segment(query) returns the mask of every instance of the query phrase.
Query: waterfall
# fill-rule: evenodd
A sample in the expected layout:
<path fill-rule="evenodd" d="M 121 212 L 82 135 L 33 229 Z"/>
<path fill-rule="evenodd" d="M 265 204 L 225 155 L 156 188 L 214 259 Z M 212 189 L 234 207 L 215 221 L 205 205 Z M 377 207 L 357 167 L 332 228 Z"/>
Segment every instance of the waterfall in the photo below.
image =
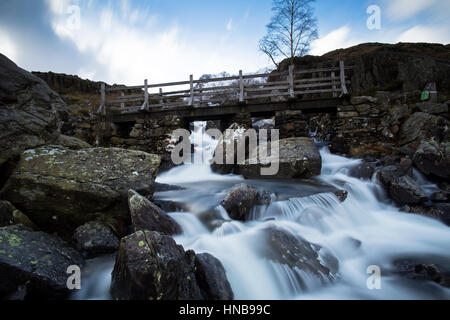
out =
<path fill-rule="evenodd" d="M 394 262 L 399 259 L 412 258 L 437 261 L 442 265 L 450 268 L 450 229 L 439 221 L 417 215 L 402 213 L 392 204 L 375 178 L 371 180 L 361 180 L 348 176 L 349 169 L 362 162 L 331 154 L 326 147 L 321 149 L 323 164 L 322 174 L 316 179 L 349 192 L 347 199 L 341 203 L 334 194 L 320 191 L 313 195 L 291 197 L 263 206 L 254 207 L 247 222 L 231 221 L 220 203 L 228 189 L 243 181 L 243 177 L 231 175 L 225 176 L 211 172 L 208 161 L 212 156 L 215 142 L 204 134 L 205 124 L 200 123 L 193 133 L 193 141 L 203 141 L 196 144 L 194 157 L 202 157 L 203 163 L 188 164 L 173 169 L 159 176 L 157 182 L 183 186 L 185 190 L 156 193 L 154 198 L 182 202 L 189 208 L 187 212 L 169 213 L 183 228 L 183 234 L 175 237 L 176 242 L 198 253 L 207 252 L 218 258 L 223 264 L 236 299 L 415 299 L 450 298 L 450 291 L 433 283 L 414 282 L 392 272 Z M 309 272 L 274 261 L 261 254 L 264 230 L 269 227 L 276 227 L 321 248 L 317 255 L 320 262 L 329 269 L 333 269 L 332 256 L 336 257 L 338 266 L 336 274 L 332 277 L 324 274 L 318 277 Z M 298 188 L 298 182 L 277 182 L 260 180 L 245 182 L 281 195 L 289 188 Z M 381 290 L 371 290 L 367 288 L 368 268 L 371 264 L 381 268 Z M 417 180 L 431 193 L 435 187 L 416 172 Z"/>

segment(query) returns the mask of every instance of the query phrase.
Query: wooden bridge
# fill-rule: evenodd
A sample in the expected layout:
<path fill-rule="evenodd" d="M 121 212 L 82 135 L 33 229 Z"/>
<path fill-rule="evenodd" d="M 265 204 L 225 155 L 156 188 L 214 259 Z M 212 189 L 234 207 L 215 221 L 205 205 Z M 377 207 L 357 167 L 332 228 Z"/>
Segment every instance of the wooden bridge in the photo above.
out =
<path fill-rule="evenodd" d="M 169 83 L 149 84 L 146 79 L 143 85 L 114 87 L 107 88 L 103 83 L 101 91 L 101 105 L 97 111 L 102 121 L 115 123 L 136 121 L 141 118 L 151 118 L 174 114 L 193 120 L 215 120 L 228 116 L 240 113 L 249 113 L 256 116 L 286 110 L 305 110 L 318 111 L 336 108 L 341 97 L 348 94 L 347 86 L 350 82 L 344 72 L 352 67 L 346 67 L 341 60 L 338 67 L 303 70 L 296 70 L 292 64 L 288 71 L 246 75 L 239 71 L 239 75 L 213 78 L 202 78 L 197 80 L 191 75 L 189 80 Z"/>

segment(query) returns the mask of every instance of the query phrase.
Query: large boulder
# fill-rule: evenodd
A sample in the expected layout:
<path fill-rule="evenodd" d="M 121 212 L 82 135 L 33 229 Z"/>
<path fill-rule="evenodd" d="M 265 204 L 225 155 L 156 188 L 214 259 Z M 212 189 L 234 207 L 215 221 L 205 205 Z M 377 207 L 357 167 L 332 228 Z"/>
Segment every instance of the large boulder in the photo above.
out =
<path fill-rule="evenodd" d="M 442 117 L 422 112 L 416 112 L 409 117 L 403 124 L 400 129 L 399 136 L 399 145 L 405 145 L 411 143 L 419 144 L 423 140 L 433 139 L 437 141 L 443 141 L 447 142 L 450 141 L 450 122 L 446 119 Z"/>
<path fill-rule="evenodd" d="M 48 298 L 65 298 L 69 293 L 67 286 L 68 275 L 67 270 L 69 266 L 77 266 L 81 268 L 84 264 L 84 260 L 78 252 L 72 248 L 58 237 L 41 232 L 35 232 L 28 228 L 21 225 L 0 228 L 0 297 L 4 297 L 14 292 L 21 286 L 25 286 L 29 297 L 34 297 L 39 299 Z"/>
<path fill-rule="evenodd" d="M 247 214 L 248 215 L 253 206 L 255 205 L 258 198 L 258 190 L 255 188 L 246 184 L 239 184 L 230 189 L 225 196 L 221 203 L 231 218 L 235 220 L 245 220 Z"/>
<path fill-rule="evenodd" d="M 230 297 L 229 293 L 221 292 L 230 285 L 222 282 L 227 280 L 223 269 L 214 264 L 218 262 L 213 260 L 214 266 L 210 265 L 211 261 L 203 257 L 197 258 L 193 251 L 186 251 L 170 237 L 157 232 L 139 231 L 122 239 L 112 275 L 111 294 L 114 299 L 123 300 L 198 300 L 222 297 Z M 196 274 L 196 265 L 200 267 L 199 275 Z M 216 280 L 209 280 L 214 276 Z M 213 272 L 207 274 L 208 270 Z M 215 284 L 215 288 L 210 287 Z"/>
<path fill-rule="evenodd" d="M 156 231 L 166 235 L 174 235 L 179 234 L 183 231 L 179 224 L 162 210 L 150 201 L 133 190 L 130 189 L 128 199 L 133 227 L 135 232 L 141 230 Z"/>
<path fill-rule="evenodd" d="M 103 223 L 99 221 L 91 221 L 77 228 L 74 233 L 73 239 L 79 249 L 87 255 L 87 257 L 91 258 L 105 254 L 112 253 L 118 250 L 119 244 L 119 240 L 110 227 Z"/>
<path fill-rule="evenodd" d="M 127 220 L 129 217 L 127 201 L 129 188 L 132 188 L 146 195 L 152 194 L 154 181 L 160 164 L 160 156 L 138 151 L 110 148 L 96 148 L 76 150 L 49 146 L 25 151 L 22 155 L 20 162 L 0 194 L 0 198 L 8 200 L 24 212 L 39 227 L 46 231 L 50 231 L 71 236 L 75 228 L 87 222 L 96 220 L 97 215 Z"/>
<path fill-rule="evenodd" d="M 424 140 L 420 145 L 416 151 L 413 157 L 414 164 L 420 171 L 426 175 L 433 175 L 442 178 L 446 179 L 450 179 L 450 142 L 438 143 L 432 139 L 430 140 Z"/>
<path fill-rule="evenodd" d="M 206 300 L 234 300 L 234 295 L 226 275 L 225 269 L 219 260 L 208 253 L 196 254 L 196 276 L 198 284 Z"/>
<path fill-rule="evenodd" d="M 63 101 L 43 80 L 20 68 L 6 57 L 0 53 L 0 166 L 9 159 L 14 158 L 27 149 L 51 143 L 56 143 L 60 137 L 59 130 L 63 118 L 67 116 L 67 107 Z"/>
<path fill-rule="evenodd" d="M 271 143 L 260 145 L 251 152 L 248 159 L 244 163 L 239 165 L 239 173 L 248 179 L 268 178 L 279 179 L 310 178 L 321 174 L 322 160 L 318 149 L 312 138 L 298 137 L 295 138 L 282 139 L 278 141 L 279 151 L 278 155 L 270 153 L 271 148 L 274 147 Z M 278 171 L 272 175 L 262 175 L 261 169 L 264 167 L 274 166 L 274 164 L 279 166 Z M 260 160 L 259 155 L 268 155 Z"/>

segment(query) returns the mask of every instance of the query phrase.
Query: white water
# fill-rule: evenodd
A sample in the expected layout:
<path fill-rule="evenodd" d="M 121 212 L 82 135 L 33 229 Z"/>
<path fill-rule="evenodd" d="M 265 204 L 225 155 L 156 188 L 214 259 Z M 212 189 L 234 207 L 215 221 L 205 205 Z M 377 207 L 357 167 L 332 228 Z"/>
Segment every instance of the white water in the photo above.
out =
<path fill-rule="evenodd" d="M 231 221 L 220 203 L 227 189 L 236 184 L 244 181 L 242 177 L 217 175 L 211 171 L 208 163 L 187 165 L 176 168 L 158 177 L 157 182 L 184 186 L 186 190 L 155 194 L 156 198 L 182 202 L 189 208 L 189 212 L 169 213 L 183 228 L 184 233 L 174 238 L 179 244 L 198 253 L 207 252 L 218 258 L 224 266 L 236 299 L 450 299 L 450 291 L 430 282 L 412 281 L 391 273 L 393 261 L 406 258 L 428 261 L 450 268 L 450 228 L 437 221 L 417 215 L 402 213 L 387 200 L 380 185 L 375 180 L 365 181 L 347 176 L 348 169 L 361 162 L 333 155 L 325 148 L 321 150 L 323 161 L 322 173 L 317 179 L 339 188 L 343 188 L 349 192 L 347 200 L 341 204 L 332 193 L 322 193 L 301 197 L 294 197 L 273 203 L 268 207 L 257 207 L 252 210 L 251 221 L 244 223 Z M 322 247 L 320 258 L 326 262 L 326 252 L 333 254 L 339 261 L 338 277 L 331 282 L 318 279 L 314 276 L 265 259 L 257 253 L 262 240 L 262 229 L 270 225 L 275 225 Z M 270 190 L 280 196 L 292 189 L 302 190 L 309 187 L 296 182 L 246 181 L 256 187 Z M 367 268 L 372 265 L 380 266 L 382 273 L 380 290 L 368 290 L 366 283 L 368 277 Z M 196 149 L 197 154 L 209 147 L 205 160 L 212 156 L 210 147 L 215 143 L 206 136 Z M 416 173 L 416 179 L 430 191 L 436 188 Z M 221 226 L 212 231 L 208 223 L 212 220 L 221 222 Z M 198 140 L 202 133 L 202 129 L 194 131 L 193 138 Z M 296 279 L 300 275 L 307 288 L 302 288 Z M 103 276 L 112 272 L 110 268 L 101 272 Z"/>

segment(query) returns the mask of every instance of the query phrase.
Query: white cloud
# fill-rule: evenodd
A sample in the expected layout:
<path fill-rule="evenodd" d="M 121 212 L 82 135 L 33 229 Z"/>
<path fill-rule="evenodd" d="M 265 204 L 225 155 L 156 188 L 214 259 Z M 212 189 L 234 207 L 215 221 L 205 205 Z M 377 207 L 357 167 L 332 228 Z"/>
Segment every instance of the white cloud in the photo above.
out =
<path fill-rule="evenodd" d="M 331 51 L 342 48 L 347 48 L 354 45 L 361 43 L 354 39 L 350 39 L 350 35 L 351 31 L 350 27 L 346 26 L 343 26 L 312 42 L 310 54 L 313 55 L 322 55 Z"/>
<path fill-rule="evenodd" d="M 227 24 L 226 29 L 229 31 L 231 31 L 233 27 L 233 18 L 230 18 L 230 19 Z"/>
<path fill-rule="evenodd" d="M 188 28 L 180 28 L 175 24 L 161 28 L 156 25 L 157 19 L 145 10 L 141 10 L 139 18 L 135 17 L 137 11 L 131 9 L 127 1 L 121 1 L 120 10 L 116 11 L 112 7 L 107 5 L 101 10 L 89 10 L 89 15 L 83 15 L 84 11 L 82 6 L 82 21 L 80 30 L 67 29 L 66 16 L 59 13 L 65 11 L 53 3 L 58 0 L 47 0 L 53 13 L 52 26 L 54 32 L 61 38 L 72 42 L 80 52 L 89 56 L 93 56 L 95 60 L 83 67 L 82 73 L 86 76 L 96 75 L 94 80 L 102 80 L 112 83 L 122 83 L 130 85 L 143 83 L 144 79 L 148 78 L 151 83 L 171 81 L 187 80 L 190 73 L 197 77 L 207 73 L 217 73 L 222 71 L 235 72 L 242 69 L 248 72 L 258 69 L 266 65 L 265 59 L 257 56 L 257 48 L 252 48 L 250 43 L 248 49 L 242 47 L 242 43 L 234 41 L 225 36 L 219 37 L 225 41 L 218 41 L 217 34 L 209 34 L 189 33 Z M 232 28 L 232 18 L 226 28 Z"/>
<path fill-rule="evenodd" d="M 429 8 L 439 0 L 387 0 L 387 13 L 389 18 L 393 20 L 401 21 L 412 17 L 424 10 Z M 442 0 L 447 1 L 449 0 Z"/>
<path fill-rule="evenodd" d="M 11 60 L 13 61 L 17 61 L 16 50 L 15 46 L 6 32 L 0 29 L 0 53 L 1 53 L 6 56 Z"/>
<path fill-rule="evenodd" d="M 438 27 L 434 27 L 418 25 L 411 28 L 399 35 L 396 41 L 399 42 L 422 42 L 441 43 L 445 44 L 450 42 L 450 28 L 444 26 Z"/>

